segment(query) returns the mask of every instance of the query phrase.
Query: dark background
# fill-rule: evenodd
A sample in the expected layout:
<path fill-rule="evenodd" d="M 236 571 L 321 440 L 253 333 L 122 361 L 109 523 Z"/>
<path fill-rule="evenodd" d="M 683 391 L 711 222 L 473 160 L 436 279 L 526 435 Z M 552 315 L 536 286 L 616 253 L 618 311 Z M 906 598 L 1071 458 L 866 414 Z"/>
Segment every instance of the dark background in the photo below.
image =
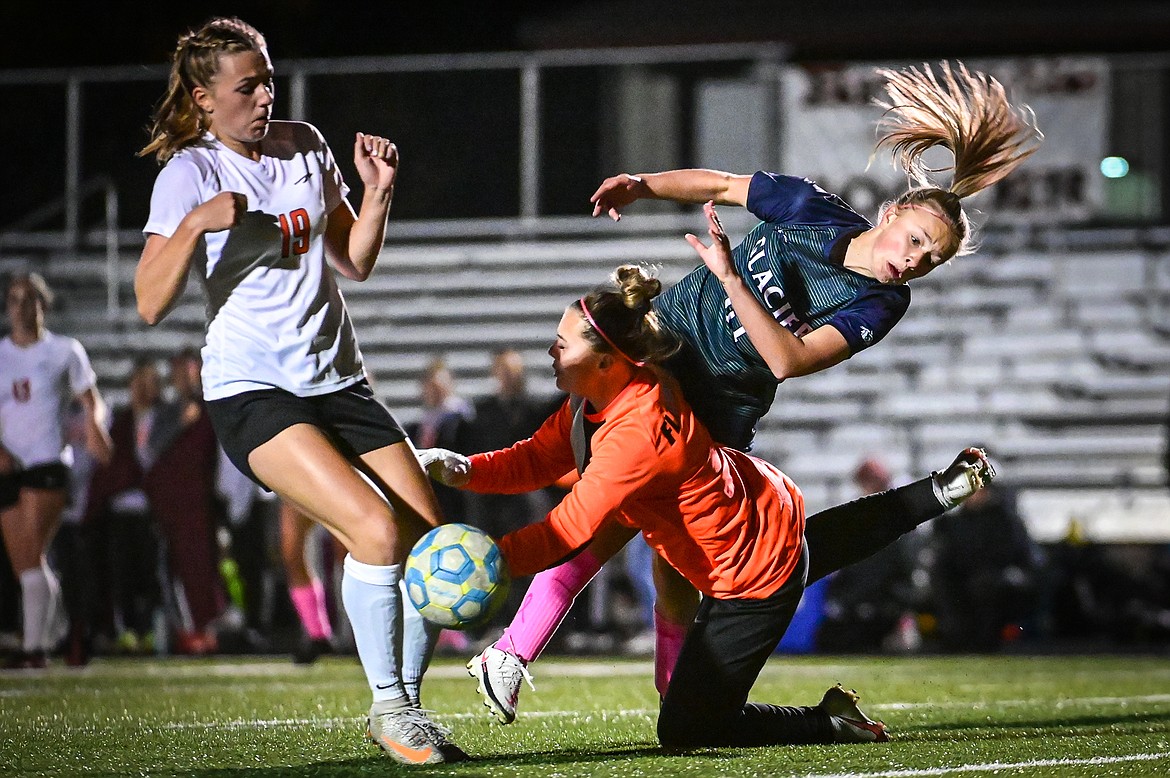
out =
<path fill-rule="evenodd" d="M 1170 4 L 1161 0 L 1118 0 L 1090 5 L 1072 0 L 1022 0 L 1003 2 L 990 0 L 826 1 L 810 3 L 757 0 L 641 0 L 582 2 L 559 0 L 514 0 L 478 3 L 430 1 L 349 3 L 324 0 L 243 1 L 206 3 L 126 2 L 89 3 L 27 0 L 6 5 L 3 18 L 7 36 L 0 50 L 0 68 L 162 63 L 180 32 L 216 15 L 238 15 L 266 34 L 275 60 L 286 58 L 512 50 L 773 40 L 789 42 L 794 59 L 861 59 L 879 57 L 939 57 L 1018 54 L 1163 51 L 1170 45 Z"/>
<path fill-rule="evenodd" d="M 277 73 L 275 118 L 288 118 L 288 62 L 298 59 L 765 41 L 784 43 L 792 61 L 913 60 L 924 62 L 975 56 L 1170 52 L 1170 0 L 1116 0 L 1090 7 L 1050 0 L 1011 2 L 938 0 L 899 2 L 828 0 L 806 4 L 757 0 L 686 0 L 446 2 L 439 0 L 361 3 L 303 0 L 172 3 L 161 1 L 89 3 L 26 0 L 0 13 L 7 35 L 0 49 L 0 70 L 53 68 L 50 84 L 8 84 L 0 93 L 0 127 L 13 186 L 0 188 L 0 230 L 60 229 L 65 213 L 57 208 L 65 191 L 66 91 L 59 69 L 149 65 L 162 74 L 178 35 L 217 15 L 239 15 L 266 35 Z M 386 135 L 398 143 L 404 159 L 394 214 L 401 219 L 512 217 L 519 209 L 518 74 L 514 71 L 312 77 L 308 85 L 312 99 L 306 119 L 319 127 L 334 148 L 348 181 L 355 181 L 347 149 L 355 129 Z M 541 126 L 545 138 L 538 213 L 552 215 L 584 214 L 596 182 L 614 171 L 603 147 L 609 105 L 602 68 L 549 68 L 545 73 Z M 162 93 L 161 78 L 87 81 L 82 92 L 82 186 L 112 180 L 120 195 L 120 226 L 135 229 L 144 222 L 157 165 L 134 154 L 146 142 L 150 110 Z M 1140 128 L 1149 106 L 1170 105 L 1170 79 L 1140 84 L 1116 99 L 1115 113 Z M 736 65 L 699 64 L 678 78 L 684 107 L 695 81 Z M 103 224 L 104 201 L 99 193 L 87 195 L 82 205 L 83 232 Z M 680 165 L 690 158 L 690 116 L 679 116 Z"/>

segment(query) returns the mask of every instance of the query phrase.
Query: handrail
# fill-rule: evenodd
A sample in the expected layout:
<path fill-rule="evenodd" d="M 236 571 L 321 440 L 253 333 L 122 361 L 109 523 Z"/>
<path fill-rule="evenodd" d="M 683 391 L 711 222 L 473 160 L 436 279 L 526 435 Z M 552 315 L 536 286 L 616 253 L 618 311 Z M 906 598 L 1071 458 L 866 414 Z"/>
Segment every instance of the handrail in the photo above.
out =
<path fill-rule="evenodd" d="M 789 47 L 781 42 L 745 43 L 476 53 L 291 59 L 280 62 L 279 71 L 290 80 L 290 118 L 304 119 L 308 78 L 322 74 L 419 73 L 462 71 L 513 70 L 520 74 L 520 189 L 519 216 L 525 220 L 539 217 L 541 163 L 544 155 L 540 118 L 543 100 L 542 75 L 548 68 L 656 65 L 708 62 L 753 62 L 763 73 L 789 57 Z M 71 248 L 80 240 L 80 200 L 87 195 L 81 191 L 83 87 L 97 83 L 144 81 L 166 82 L 167 69 L 158 65 L 83 68 L 35 68 L 19 70 L 0 70 L 0 85 L 61 84 L 65 86 L 66 135 L 63 156 L 65 163 L 65 220 Z M 9 231 L 20 232 L 24 222 L 40 214 L 40 210 Z"/>
<path fill-rule="evenodd" d="M 0 248 L 31 248 L 45 250 L 77 250 L 90 242 L 105 248 L 107 315 L 111 320 L 121 317 L 120 290 L 120 260 L 121 250 L 126 241 L 119 228 L 119 197 L 116 185 L 110 177 L 98 176 L 80 184 L 72 194 L 68 192 L 27 214 L 14 225 L 15 229 L 0 231 Z M 89 234 L 76 226 L 68 226 L 64 231 L 35 231 L 35 227 L 80 206 L 80 201 L 99 193 L 103 196 L 103 228 Z"/>
<path fill-rule="evenodd" d="M 0 243 L 6 234 L 14 234 L 35 229 L 38 224 L 42 224 L 65 212 L 68 206 L 69 194 L 63 194 L 57 198 L 31 211 L 15 222 L 8 228 L 0 232 Z M 76 193 L 79 199 L 84 199 L 111 186 L 113 182 L 106 176 L 97 176 L 81 184 L 78 188 Z"/>
<path fill-rule="evenodd" d="M 300 72 L 311 75 L 400 72 L 446 72 L 454 70 L 520 70 L 526 66 L 549 67 L 655 64 L 747 60 L 782 60 L 788 57 L 790 48 L 782 42 L 711 44 L 499 52 L 284 59 L 277 63 L 278 70 L 285 73 Z M 0 84 L 64 83 L 72 79 L 88 81 L 104 81 L 167 80 L 168 68 L 155 64 L 135 66 L 112 66 L 85 68 L 37 68 L 0 70 Z"/>

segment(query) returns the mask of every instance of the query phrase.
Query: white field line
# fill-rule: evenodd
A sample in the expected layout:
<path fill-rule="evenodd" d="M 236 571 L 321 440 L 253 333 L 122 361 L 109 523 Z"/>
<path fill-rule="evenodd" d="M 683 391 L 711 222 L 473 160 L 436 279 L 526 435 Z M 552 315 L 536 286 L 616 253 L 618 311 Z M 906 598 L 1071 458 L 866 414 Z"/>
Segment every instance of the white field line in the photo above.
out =
<path fill-rule="evenodd" d="M 860 772 L 808 775 L 803 778 L 911 778 L 919 776 L 937 776 L 973 772 L 999 772 L 1009 770 L 1022 770 L 1043 767 L 1072 766 L 1094 766 L 1136 762 L 1155 761 L 1170 758 L 1170 752 L 1095 757 L 1080 759 L 1071 758 L 1061 759 L 1033 760 L 1009 763 L 1005 762 L 959 765 L 922 769 L 909 769 L 874 772 Z"/>
<path fill-rule="evenodd" d="M 181 682 L 169 685 L 171 691 L 187 690 L 182 681 L 201 681 L 209 678 L 290 677 L 290 664 L 280 660 L 216 662 L 179 659 L 160 663 L 128 663 L 109 665 L 100 662 L 81 669 L 34 671 L 35 676 L 62 675 L 77 676 L 80 682 L 72 694 L 100 694 L 94 683 L 106 678 L 166 677 Z M 540 663 L 541 674 L 552 678 L 653 676 L 653 660 L 567 660 L 552 659 Z M 985 701 L 867 702 L 865 708 L 877 711 L 932 709 L 958 709 L 981 710 L 994 706 L 1017 707 L 1032 705 L 1034 700 L 1010 700 Z M 764 669 L 763 675 L 782 674 L 786 676 L 813 674 L 832 678 L 837 669 L 855 671 L 856 667 L 819 664 L 801 665 L 773 659 Z M 1057 708 L 1076 705 L 1105 705 L 1170 702 L 1170 693 L 1128 697 L 1096 697 L 1060 699 L 1050 701 Z M 283 682 L 267 684 L 267 688 L 305 691 L 349 685 L 345 679 L 313 679 L 305 667 L 305 685 Z M 467 672 L 463 664 L 443 662 L 432 666 L 427 672 L 427 679 L 467 679 Z M 0 700 L 60 694 L 60 689 L 44 689 L 37 686 L 0 689 Z M 526 712 L 524 716 L 563 717 L 606 714 L 602 712 L 547 711 L 543 712 Z M 471 714 L 439 714 L 444 717 L 469 718 Z M 312 719 L 284 726 L 310 725 Z M 1148 667 L 1142 670 L 1143 679 L 1151 675 Z M 26 670 L 21 677 L 32 677 Z M 641 710 L 630 715 L 645 715 Z M 165 695 L 168 688 L 158 690 Z M 627 715 L 623 711 L 611 715 Z"/>
<path fill-rule="evenodd" d="M 825 774 L 803 775 L 800 778 L 912 778 L 986 772 L 1000 773 L 1004 771 L 1067 766 L 1098 766 L 1127 763 L 1148 762 L 1170 759 L 1170 752 L 1149 753 L 1086 758 L 1046 759 L 1012 762 L 996 762 L 977 764 L 962 764 L 931 768 Z M 363 717 L 353 718 L 348 718 L 220 722 L 208 723 L 172 724 L 165 727 L 171 729 L 239 729 L 308 726 L 331 729 L 360 726 Z M 649 709 L 606 711 L 593 714 L 562 711 L 531 712 L 523 715 L 532 718 L 591 718 L 596 715 L 604 719 L 624 717 L 650 717 L 655 711 Z M 461 719 L 483 717 L 483 713 L 471 714 L 443 714 L 442 719 Z"/>
<path fill-rule="evenodd" d="M 941 709 L 967 708 L 974 710 L 992 707 L 1014 707 L 1034 705 L 1036 700 L 1017 700 L 965 701 L 916 702 L 910 703 L 883 703 L 865 704 L 866 708 L 886 710 Z M 1072 698 L 1049 700 L 1050 704 L 1058 709 L 1066 706 L 1126 704 L 1138 702 L 1151 703 L 1163 703 L 1170 702 L 1170 694 L 1153 694 L 1127 697 L 1092 697 Z"/>
<path fill-rule="evenodd" d="M 20 675 L 12 674 L 13 678 L 75 677 L 80 681 L 71 693 L 86 693 L 94 690 L 94 684 L 105 679 L 130 679 L 147 677 L 199 682 L 210 678 L 295 677 L 298 669 L 286 662 L 274 661 L 227 663 L 187 662 L 178 659 L 174 665 L 153 663 L 140 666 L 128 665 L 100 667 L 92 666 L 60 672 L 54 670 L 20 671 Z M 562 663 L 553 660 L 541 664 L 550 677 L 653 677 L 653 664 L 649 661 Z M 430 667 L 425 675 L 427 679 L 470 680 L 464 665 L 443 664 Z M 265 684 L 267 689 L 292 688 L 315 688 L 348 685 L 350 681 L 338 678 L 332 680 L 312 679 L 307 668 L 303 668 L 308 683 L 302 687 L 289 683 Z M 0 699 L 57 695 L 60 689 L 44 689 L 34 686 L 0 689 Z M 189 688 L 181 682 L 159 688 L 160 693 Z M 353 666 L 355 677 L 360 677 L 360 668 L 355 658 Z M 0 680 L 8 674 L 0 671 Z"/>
<path fill-rule="evenodd" d="M 352 726 L 364 725 L 365 716 L 353 717 L 256 720 L 239 719 L 228 721 L 202 722 L 174 722 L 164 725 L 164 729 L 182 730 L 191 729 L 220 729 L 231 730 L 251 728 L 260 729 L 306 727 L 329 729 Z M 619 710 L 584 711 L 536 711 L 523 713 L 523 718 L 610 719 L 636 717 L 647 717 L 657 714 L 657 709 L 625 709 Z M 476 719 L 491 720 L 491 714 L 485 708 L 482 712 L 446 713 L 437 713 L 434 718 L 443 721 Z"/>
<path fill-rule="evenodd" d="M 1087 758 L 1045 759 L 1014 762 L 996 762 L 977 764 L 962 764 L 931 768 L 825 774 L 802 775 L 802 778 L 911 778 L 969 773 L 991 772 L 1065 766 L 1099 766 L 1124 763 L 1149 762 L 1170 759 L 1170 751 L 1138 754 Z M 365 717 L 336 717 L 327 719 L 294 719 L 176 723 L 166 725 L 165 729 L 258 729 L 308 726 L 329 729 L 359 727 Z M 523 715 L 529 718 L 591 718 L 595 716 L 605 719 L 624 717 L 649 717 L 656 712 L 650 709 L 634 709 L 591 713 L 560 711 L 529 712 Z M 441 719 L 466 719 L 476 717 L 485 717 L 484 713 L 442 714 Z"/>
<path fill-rule="evenodd" d="M 163 726 L 167 729 L 217 729 L 310 727 L 330 729 L 363 721 L 364 717 L 334 717 L 330 718 L 306 718 L 255 720 L 238 719 L 229 721 L 197 722 L 173 722 Z M 523 718 L 556 719 L 647 717 L 656 715 L 658 709 L 620 709 L 616 710 L 577 710 L 527 711 L 521 714 Z M 867 705 L 867 709 L 880 710 L 907 710 L 923 708 L 969 708 L 974 710 L 994 706 L 1020 706 L 1033 705 L 1035 701 L 1022 699 L 988 702 L 910 703 L 894 703 Z M 1096 697 L 1074 698 L 1057 701 L 1057 707 L 1116 705 L 1125 705 L 1143 703 L 1170 703 L 1170 695 L 1161 694 L 1126 697 Z M 461 720 L 490 717 L 489 713 L 485 710 L 472 713 L 437 713 L 436 718 L 444 720 Z"/>

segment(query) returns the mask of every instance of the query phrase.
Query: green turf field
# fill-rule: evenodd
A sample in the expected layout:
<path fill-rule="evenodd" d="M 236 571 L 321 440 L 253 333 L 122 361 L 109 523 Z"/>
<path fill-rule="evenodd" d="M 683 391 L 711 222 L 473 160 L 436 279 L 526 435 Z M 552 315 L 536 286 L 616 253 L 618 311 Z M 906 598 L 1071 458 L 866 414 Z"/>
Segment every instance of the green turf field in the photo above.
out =
<path fill-rule="evenodd" d="M 0 775 L 187 775 L 238 776 L 422 774 L 464 776 L 819 776 L 1170 776 L 1170 657 L 1013 657 L 896 658 L 778 657 L 765 670 L 752 699 L 789 704 L 813 704 L 834 681 L 859 689 L 865 712 L 888 723 L 893 739 L 889 744 L 708 750 L 686 755 L 661 755 L 655 741 L 656 702 L 649 661 L 551 659 L 533 666 L 538 691 L 525 690 L 518 723 L 503 728 L 488 717 L 460 663 L 437 660 L 424 687 L 424 701 L 476 762 L 416 769 L 397 766 L 361 737 L 369 693 L 355 659 L 332 657 L 308 668 L 294 667 L 284 658 L 236 660 L 98 660 L 86 668 L 0 674 Z"/>

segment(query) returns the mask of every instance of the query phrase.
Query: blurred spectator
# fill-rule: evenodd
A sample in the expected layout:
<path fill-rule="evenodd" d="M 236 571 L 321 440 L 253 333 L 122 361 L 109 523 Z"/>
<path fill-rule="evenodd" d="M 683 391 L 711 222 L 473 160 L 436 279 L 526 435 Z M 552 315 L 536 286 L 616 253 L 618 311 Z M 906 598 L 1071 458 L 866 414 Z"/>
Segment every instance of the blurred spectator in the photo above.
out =
<path fill-rule="evenodd" d="M 623 642 L 622 649 L 626 654 L 652 656 L 654 651 L 656 630 L 654 612 L 656 593 L 654 581 L 653 561 L 656 553 L 646 542 L 643 536 L 639 533 L 627 543 L 620 553 L 624 561 L 624 572 L 630 587 L 636 614 L 636 632 Z M 608 569 L 603 567 L 602 574 Z"/>
<path fill-rule="evenodd" d="M 74 449 L 74 460 L 69 503 L 62 514 L 60 527 L 53 541 L 50 554 L 53 563 L 60 574 L 61 592 L 69 623 L 69 638 L 64 647 L 64 661 L 72 667 L 88 664 L 91 653 L 91 628 L 107 608 L 106 596 L 107 588 L 100 574 L 104 549 L 95 543 L 91 529 L 85 521 L 92 474 L 98 466 L 97 460 L 84 444 L 86 423 L 84 409 L 74 402 L 66 421 L 67 439 Z"/>
<path fill-rule="evenodd" d="M 495 394 L 476 399 L 471 417 L 463 424 L 454 450 L 468 454 L 502 449 L 531 436 L 564 399 L 560 396 L 543 398 L 534 397 L 528 393 L 526 370 L 521 354 L 513 349 L 502 349 L 495 352 L 492 359 L 492 375 L 495 381 Z M 534 492 L 520 495 L 472 495 L 472 522 L 493 536 L 500 536 L 542 517 L 550 506 L 548 498 Z"/>
<path fill-rule="evenodd" d="M 860 462 L 855 469 L 853 475 L 853 480 L 859 491 L 860 497 L 881 492 L 891 488 L 893 484 L 892 475 L 886 465 L 879 459 L 875 457 L 869 457 Z"/>
<path fill-rule="evenodd" d="M 419 380 L 422 414 L 418 421 L 403 426 L 416 448 L 440 447 L 458 451 L 463 434 L 462 427 L 475 415 L 472 406 L 455 392 L 455 381 L 445 361 L 440 357 L 434 357 Z M 462 491 L 434 483 L 433 487 L 444 515 L 450 521 L 467 521 L 467 510 L 466 499 Z"/>
<path fill-rule="evenodd" d="M 219 530 L 220 572 L 227 590 L 228 607 L 218 618 L 215 625 L 218 647 L 222 652 L 241 653 L 265 652 L 271 648 L 268 636 L 272 629 L 270 604 L 275 575 L 274 542 L 279 529 L 277 523 L 278 502 L 275 495 L 259 486 L 236 467 L 221 447 L 217 447 L 216 493 L 222 505 L 224 524 Z"/>
<path fill-rule="evenodd" d="M 531 436 L 563 400 L 563 396 L 535 397 L 528 392 L 527 372 L 522 355 L 514 349 L 498 349 L 492 355 L 492 375 L 495 381 L 495 393 L 475 400 L 473 414 L 463 425 L 454 450 L 469 454 L 502 449 Z M 529 493 L 502 495 L 461 493 L 467 501 L 468 521 L 497 538 L 543 517 L 561 495 L 543 490 Z M 493 626 L 509 623 L 522 600 L 530 579 L 525 578 L 512 583 L 506 603 L 492 621 Z"/>
<path fill-rule="evenodd" d="M 922 644 L 916 621 L 916 612 L 921 602 L 914 575 L 924 533 L 917 529 L 866 559 L 842 569 L 824 580 L 823 617 L 817 629 L 815 644 L 818 650 L 830 652 L 860 652 L 886 650 L 904 652 L 917 650 Z M 892 473 L 880 459 L 869 457 L 860 462 L 854 470 L 853 479 L 861 496 L 883 492 L 893 487 Z"/>
<path fill-rule="evenodd" d="M 159 455 L 145 482 L 146 491 L 166 544 L 169 578 L 164 583 L 164 597 L 168 599 L 175 627 L 175 653 L 204 654 L 218 650 L 213 622 L 224 610 L 226 602 L 218 565 L 217 521 L 220 513 L 215 483 L 219 448 L 202 396 L 200 375 L 201 359 L 198 350 L 186 347 L 171 358 L 171 382 L 176 398 L 164 406 L 156 423 L 165 428 L 158 434 L 171 436 L 171 443 Z"/>
<path fill-rule="evenodd" d="M 19 648 L 20 641 L 20 593 L 19 582 L 14 573 L 4 544 L 0 542 L 0 655 L 6 655 Z"/>
<path fill-rule="evenodd" d="M 470 403 L 456 394 L 454 378 L 443 357 L 435 356 L 427 366 L 419 382 L 422 415 L 417 422 L 405 424 L 404 428 L 416 448 L 441 447 L 459 452 L 465 426 L 475 415 Z M 432 481 L 432 486 L 444 516 L 448 521 L 468 522 L 468 499 L 464 492 Z M 460 654 L 466 651 L 469 645 L 467 634 L 444 629 L 438 639 L 436 650 L 441 653 Z"/>
<path fill-rule="evenodd" d="M 1084 536 L 1080 521 L 1073 520 L 1065 537 L 1059 542 L 1048 547 L 1045 610 L 1047 632 L 1052 638 L 1088 648 L 1141 645 L 1150 642 L 1170 640 L 1170 546 L 1161 544 L 1090 543 Z"/>
<path fill-rule="evenodd" d="M 129 381 L 129 403 L 114 409 L 110 431 L 115 450 L 111 462 L 93 470 L 85 513 L 85 524 L 96 555 L 95 580 L 106 583 L 106 607 L 93 624 L 97 638 L 128 652 L 152 649 L 155 611 L 161 606 L 161 588 L 158 575 L 159 557 L 158 529 L 144 488 L 146 476 L 163 450 L 170 445 L 177 430 L 173 426 L 159 423 L 163 414 L 162 381 L 157 365 L 150 358 L 139 358 L 134 364 Z"/>
<path fill-rule="evenodd" d="M 996 650 L 1007 640 L 1013 640 L 1020 635 L 1021 626 L 1036 615 L 1043 556 L 1041 548 L 1029 535 L 1017 507 L 1016 495 L 1012 489 L 996 481 L 970 497 L 955 510 L 935 520 L 933 524 L 931 578 L 939 641 L 943 649 L 962 652 Z"/>

